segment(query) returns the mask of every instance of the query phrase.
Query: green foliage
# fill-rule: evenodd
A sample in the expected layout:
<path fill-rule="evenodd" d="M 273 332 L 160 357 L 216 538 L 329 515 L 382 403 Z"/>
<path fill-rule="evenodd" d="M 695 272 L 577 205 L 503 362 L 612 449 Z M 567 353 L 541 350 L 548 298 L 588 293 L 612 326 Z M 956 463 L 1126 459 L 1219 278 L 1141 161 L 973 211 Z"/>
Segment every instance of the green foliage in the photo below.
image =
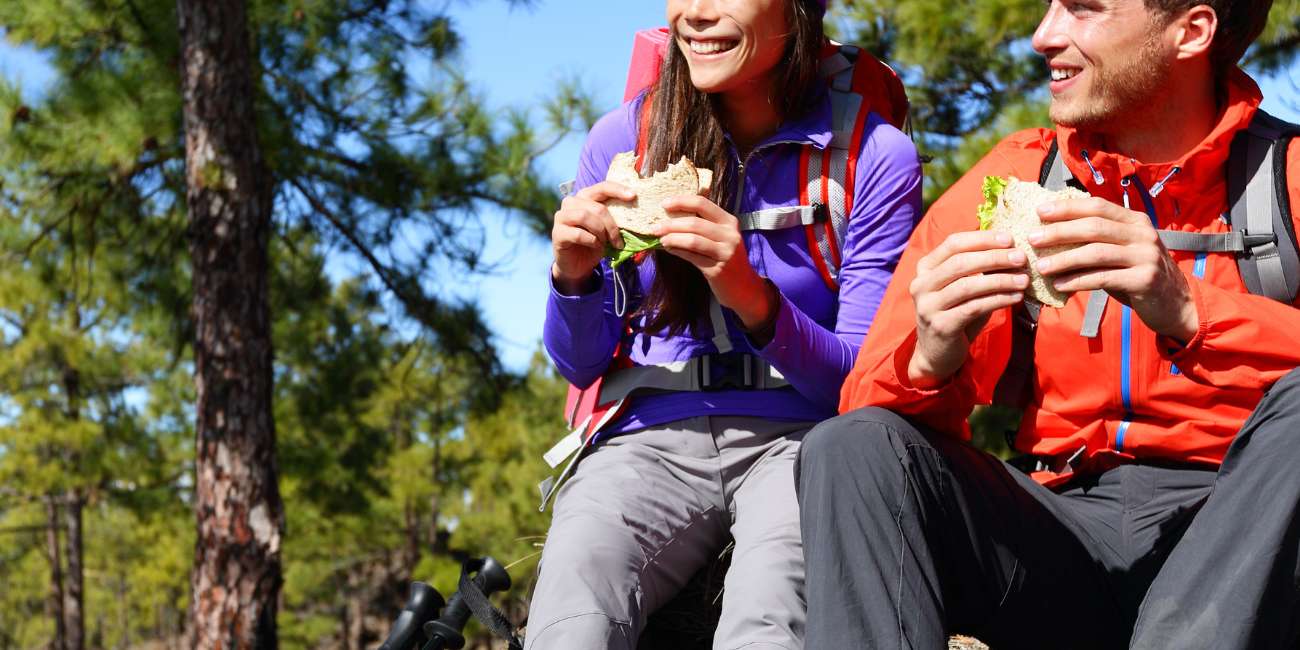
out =
<path fill-rule="evenodd" d="M 298 0 L 291 2 L 252 2 L 248 13 L 257 53 L 256 108 L 262 150 L 275 182 L 276 221 L 282 230 L 309 229 L 323 246 L 337 248 L 367 265 L 370 278 L 430 334 L 426 339 L 446 356 L 462 356 L 484 377 L 474 397 L 487 405 L 507 382 L 476 304 L 441 298 L 439 274 L 480 271 L 483 228 L 477 211 L 488 204 L 513 212 L 539 231 L 544 229 L 559 200 L 536 169 L 536 158 L 573 130 L 588 128 L 597 115 L 576 81 L 561 84 L 554 99 L 541 105 L 537 121 L 529 111 L 516 110 L 500 121 L 459 71 L 459 39 L 446 12 L 449 7 L 408 0 Z M 178 259 L 185 244 L 180 208 L 184 204 L 183 135 L 180 124 L 175 3 L 162 0 L 128 0 L 83 4 L 46 1 L 0 5 L 0 21 L 11 40 L 37 47 L 52 55 L 59 79 L 39 106 L 24 106 L 15 88 L 0 83 L 0 116 L 0 138 L 10 143 L 0 170 L 31 170 L 30 182 L 50 193 L 58 204 L 51 221 L 87 211 L 112 222 L 111 245 L 163 254 L 149 260 Z M 167 282 L 150 268 L 134 268 L 133 279 L 171 309 L 176 322 L 186 322 L 186 283 Z M 223 183 L 221 169 L 209 168 L 193 172 L 205 184 Z M 187 342 L 187 325 L 172 332 Z"/>

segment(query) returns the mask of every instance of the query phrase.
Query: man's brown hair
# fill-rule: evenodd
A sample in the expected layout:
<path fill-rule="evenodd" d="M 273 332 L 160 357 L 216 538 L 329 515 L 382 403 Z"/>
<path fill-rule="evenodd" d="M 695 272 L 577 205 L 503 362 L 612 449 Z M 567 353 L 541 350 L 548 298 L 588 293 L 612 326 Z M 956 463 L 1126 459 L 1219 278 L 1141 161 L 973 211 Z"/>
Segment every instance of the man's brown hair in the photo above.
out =
<path fill-rule="evenodd" d="M 1210 51 L 1211 64 L 1216 76 L 1220 77 L 1237 64 L 1247 49 L 1258 37 L 1265 27 L 1273 0 L 1144 0 L 1145 6 L 1167 17 L 1203 4 L 1213 9 L 1218 17 L 1218 25 Z"/>

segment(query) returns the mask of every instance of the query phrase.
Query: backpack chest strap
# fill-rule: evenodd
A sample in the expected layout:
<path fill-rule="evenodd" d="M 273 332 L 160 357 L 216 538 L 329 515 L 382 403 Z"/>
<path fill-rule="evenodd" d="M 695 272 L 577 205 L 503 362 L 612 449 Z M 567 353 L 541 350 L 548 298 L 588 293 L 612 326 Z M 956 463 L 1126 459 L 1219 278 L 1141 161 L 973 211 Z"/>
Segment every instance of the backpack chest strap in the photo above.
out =
<path fill-rule="evenodd" d="M 1242 253 L 1269 244 L 1276 244 L 1274 234 L 1250 234 L 1240 231 L 1221 233 L 1201 233 L 1165 230 L 1158 230 L 1157 232 L 1166 249 L 1173 251 L 1215 253 Z"/>
<path fill-rule="evenodd" d="M 636 366 L 616 371 L 606 376 L 601 387 L 598 402 L 602 404 L 617 401 L 635 392 L 703 392 L 732 389 L 763 390 L 782 388 L 790 386 L 781 373 L 758 356 L 744 353 L 708 354 L 686 360 L 656 365 Z"/>
<path fill-rule="evenodd" d="M 823 205 L 816 203 L 809 206 L 790 206 L 774 208 L 744 213 L 737 216 L 740 231 L 773 231 L 815 224 L 826 220 L 825 209 Z"/>

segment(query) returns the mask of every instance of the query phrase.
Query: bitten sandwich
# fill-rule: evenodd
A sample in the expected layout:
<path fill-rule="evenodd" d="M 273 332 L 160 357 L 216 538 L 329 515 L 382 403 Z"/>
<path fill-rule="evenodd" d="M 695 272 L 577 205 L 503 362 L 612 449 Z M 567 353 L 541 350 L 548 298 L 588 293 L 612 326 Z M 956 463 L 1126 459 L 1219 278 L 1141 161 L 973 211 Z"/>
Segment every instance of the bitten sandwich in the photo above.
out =
<path fill-rule="evenodd" d="M 605 205 L 621 231 L 625 246 L 620 250 L 609 248 L 606 252 L 616 266 L 639 252 L 659 247 L 659 240 L 651 234 L 656 226 L 671 218 L 661 206 L 663 200 L 673 196 L 706 194 L 712 183 L 712 170 L 696 168 L 686 157 L 648 178 L 642 178 L 636 170 L 636 156 L 630 152 L 617 154 L 611 163 L 606 179 L 622 184 L 636 193 L 637 197 L 630 202 L 610 200 Z"/>

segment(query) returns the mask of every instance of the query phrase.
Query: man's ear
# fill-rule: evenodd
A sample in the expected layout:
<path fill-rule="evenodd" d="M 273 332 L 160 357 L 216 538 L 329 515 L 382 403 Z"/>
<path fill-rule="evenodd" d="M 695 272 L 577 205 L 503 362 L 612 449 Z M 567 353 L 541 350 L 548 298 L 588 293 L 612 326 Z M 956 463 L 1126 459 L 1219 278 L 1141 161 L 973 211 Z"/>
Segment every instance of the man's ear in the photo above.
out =
<path fill-rule="evenodd" d="M 1218 26 L 1217 15 L 1213 8 L 1203 3 L 1190 8 L 1174 19 L 1169 26 L 1176 38 L 1174 44 L 1178 59 L 1183 60 L 1209 55 Z"/>

